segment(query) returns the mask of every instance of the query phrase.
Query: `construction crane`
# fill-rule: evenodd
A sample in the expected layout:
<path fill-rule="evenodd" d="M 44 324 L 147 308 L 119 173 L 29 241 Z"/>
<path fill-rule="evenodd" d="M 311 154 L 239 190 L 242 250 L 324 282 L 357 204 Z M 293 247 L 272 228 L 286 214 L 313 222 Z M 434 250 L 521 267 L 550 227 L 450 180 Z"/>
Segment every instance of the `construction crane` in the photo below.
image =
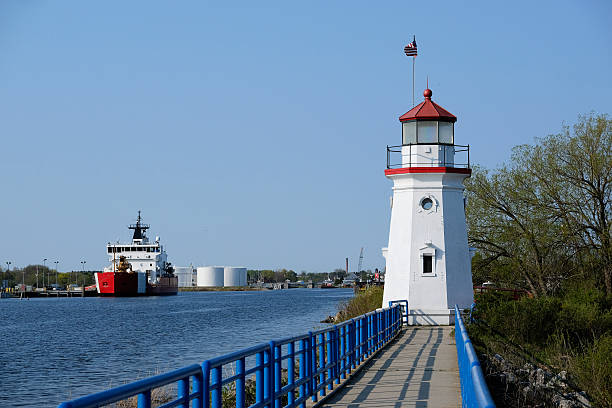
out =
<path fill-rule="evenodd" d="M 359 274 L 360 277 L 361 275 L 361 271 L 362 267 L 363 257 L 364 248 L 362 247 L 360 251 L 360 254 L 358 263 L 357 274 Z"/>

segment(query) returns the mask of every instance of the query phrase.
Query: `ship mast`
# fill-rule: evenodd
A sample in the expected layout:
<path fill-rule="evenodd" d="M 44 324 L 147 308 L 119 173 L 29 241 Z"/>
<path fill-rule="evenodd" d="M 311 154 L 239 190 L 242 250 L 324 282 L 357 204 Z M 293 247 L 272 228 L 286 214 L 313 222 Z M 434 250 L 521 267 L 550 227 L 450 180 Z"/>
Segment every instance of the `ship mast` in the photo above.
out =
<path fill-rule="evenodd" d="M 128 228 L 134 230 L 133 237 L 133 241 L 134 243 L 138 242 L 142 242 L 147 239 L 146 234 L 146 230 L 150 228 L 148 224 L 143 224 L 141 218 L 141 211 L 139 210 L 136 224 L 130 224 Z"/>

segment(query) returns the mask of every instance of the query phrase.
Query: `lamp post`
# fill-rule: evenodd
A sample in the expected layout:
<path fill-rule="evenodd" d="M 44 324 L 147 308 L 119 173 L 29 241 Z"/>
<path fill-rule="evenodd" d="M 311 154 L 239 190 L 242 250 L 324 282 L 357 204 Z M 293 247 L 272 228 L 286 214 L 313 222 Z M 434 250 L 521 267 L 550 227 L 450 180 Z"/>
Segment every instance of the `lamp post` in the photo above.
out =
<path fill-rule="evenodd" d="M 37 291 L 39 287 L 39 268 L 37 264 L 36 266 L 36 287 Z"/>
<path fill-rule="evenodd" d="M 54 261 L 54 262 L 56 265 L 56 288 L 57 290 L 58 282 L 58 267 L 59 261 Z"/>
<path fill-rule="evenodd" d="M 45 282 L 45 274 L 46 264 L 47 258 L 44 258 L 43 261 L 43 287 L 45 287 L 46 289 Z M 49 276 L 47 276 L 47 286 L 49 283 Z"/>
<path fill-rule="evenodd" d="M 84 267 L 86 262 L 84 259 L 82 262 L 81 260 L 82 268 L 82 297 L 84 297 L 85 292 L 85 288 L 84 283 L 85 285 L 84 278 Z"/>
<path fill-rule="evenodd" d="M 7 267 L 7 272 L 10 272 L 10 266 L 12 262 L 10 261 L 6 261 Z M 5 277 L 6 279 L 6 274 Z M 4 285 L 4 282 L 3 283 Z"/>

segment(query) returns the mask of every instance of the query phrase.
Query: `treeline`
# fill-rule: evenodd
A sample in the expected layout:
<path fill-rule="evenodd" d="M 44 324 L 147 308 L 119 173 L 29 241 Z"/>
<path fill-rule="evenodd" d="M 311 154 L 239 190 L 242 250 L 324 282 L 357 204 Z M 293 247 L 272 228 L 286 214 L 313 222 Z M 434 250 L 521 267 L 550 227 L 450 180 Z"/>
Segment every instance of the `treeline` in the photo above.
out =
<path fill-rule="evenodd" d="M 0 286 L 2 286 L 2 281 L 6 281 L 6 287 L 12 287 L 24 283 L 29 286 L 42 288 L 57 284 L 63 287 L 71 284 L 75 284 L 81 286 L 84 282 L 86 286 L 95 283 L 93 274 L 98 271 L 84 271 L 58 272 L 54 269 L 44 265 L 29 265 L 22 268 L 0 269 Z"/>
<path fill-rule="evenodd" d="M 288 280 L 292 282 L 301 281 L 307 282 L 311 281 L 316 284 L 320 283 L 329 278 L 338 284 L 348 275 L 344 269 L 336 269 L 330 272 L 317 273 L 302 271 L 299 274 L 292 270 L 282 269 L 276 270 L 247 270 L 247 278 L 249 282 L 253 282 L 262 281 L 266 283 L 280 283 Z M 373 278 L 372 270 L 360 271 L 359 277 L 364 280 Z"/>
<path fill-rule="evenodd" d="M 282 269 L 277 270 L 247 270 L 247 278 L 249 282 L 253 282 L 262 281 L 266 283 L 272 283 L 285 282 L 286 280 L 295 281 L 297 280 L 297 273 L 292 270 Z"/>
<path fill-rule="evenodd" d="M 566 126 L 561 133 L 537 139 L 534 144 L 514 148 L 511 163 L 494 170 L 475 168 L 472 176 L 466 183 L 467 200 L 466 211 L 470 245 L 478 249 L 473 261 L 473 283 L 492 282 L 492 286 L 525 289 L 530 294 L 516 302 L 500 294 L 477 295 L 475 315 L 478 321 L 470 326 L 470 335 L 486 361 L 499 361 L 496 355 L 505 357 L 505 372 L 500 376 L 505 382 L 495 387 L 494 375 L 486 378 L 495 391 L 501 389 L 506 398 L 496 400 L 497 406 L 537 406 L 536 401 L 526 402 L 523 398 L 544 398 L 551 389 L 531 384 L 526 389 L 524 383 L 510 381 L 513 366 L 520 372 L 527 363 L 559 373 L 567 371 L 570 385 L 585 391 L 598 406 L 612 407 L 612 271 L 611 223 L 612 219 L 612 122 L 607 115 L 582 115 L 574 126 Z M 537 403 L 552 404 L 551 400 Z"/>

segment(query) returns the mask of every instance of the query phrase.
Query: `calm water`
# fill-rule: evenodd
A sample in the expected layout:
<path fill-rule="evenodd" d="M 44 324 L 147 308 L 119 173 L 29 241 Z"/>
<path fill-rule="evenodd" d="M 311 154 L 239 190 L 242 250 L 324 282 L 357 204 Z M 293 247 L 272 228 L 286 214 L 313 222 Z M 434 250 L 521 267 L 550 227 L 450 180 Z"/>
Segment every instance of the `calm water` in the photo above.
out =
<path fill-rule="evenodd" d="M 132 380 L 167 371 L 276 338 L 294 335 L 326 326 L 318 322 L 325 317 L 336 312 L 339 302 L 352 297 L 352 290 L 291 289 L 287 290 L 252 292 L 205 292 L 181 293 L 177 296 L 140 298 L 4 299 L 0 299 L 0 406 L 55 406 L 62 401 L 119 385 Z"/>

